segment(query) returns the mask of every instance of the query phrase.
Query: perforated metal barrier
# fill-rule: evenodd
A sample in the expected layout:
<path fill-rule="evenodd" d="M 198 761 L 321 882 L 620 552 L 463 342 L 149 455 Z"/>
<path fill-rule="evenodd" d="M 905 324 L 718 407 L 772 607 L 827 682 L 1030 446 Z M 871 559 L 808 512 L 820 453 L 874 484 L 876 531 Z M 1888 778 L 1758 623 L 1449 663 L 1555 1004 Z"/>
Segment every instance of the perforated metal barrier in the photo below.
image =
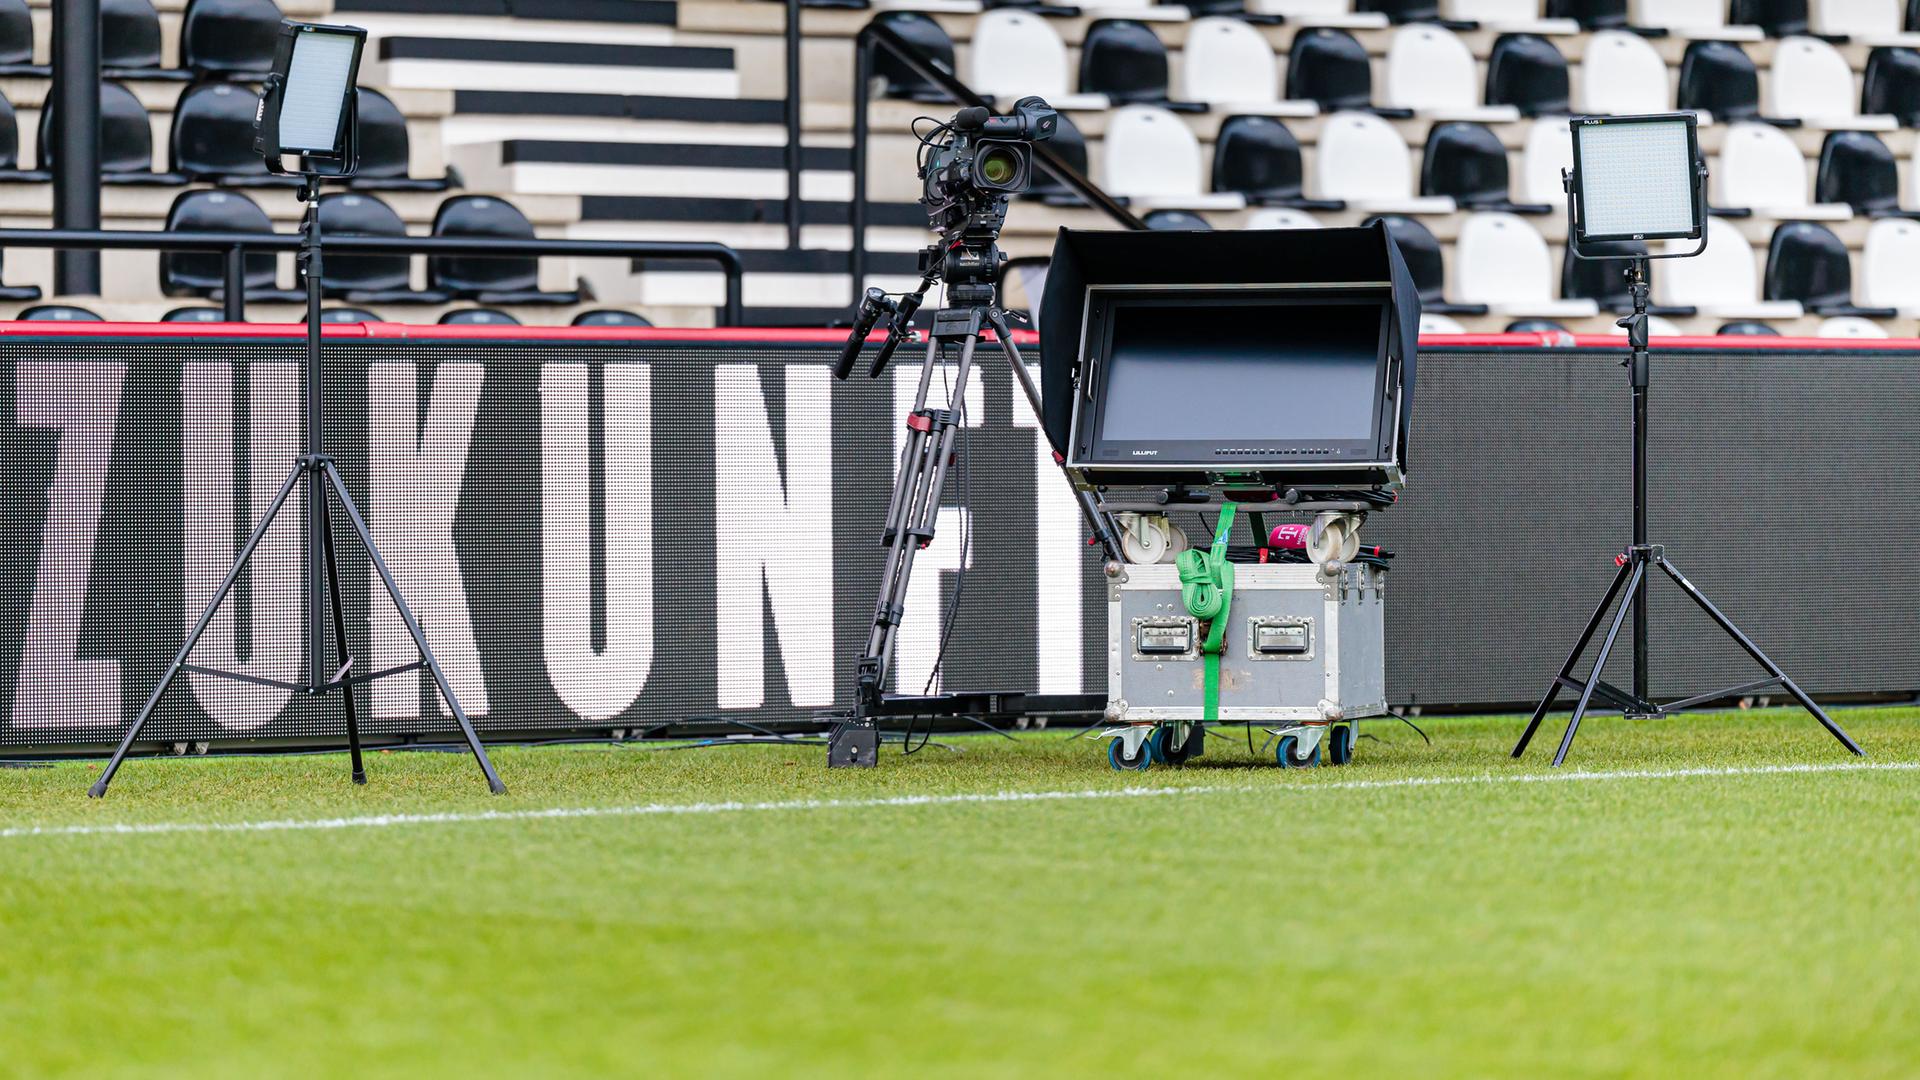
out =
<path fill-rule="evenodd" d="M 875 382 L 831 383 L 829 335 L 537 333 L 524 336 L 342 338 L 329 345 L 329 444 L 465 706 L 484 733 L 633 729 L 702 717 L 797 720 L 848 696 L 852 655 L 871 613 L 878 540 L 912 365 Z M 13 749 L 97 746 L 124 731 L 302 445 L 298 338 L 143 333 L 0 335 L 0 745 Z M 1693 349 L 1655 359 L 1653 537 L 1808 688 L 1819 695 L 1902 694 L 1920 688 L 1912 613 L 1920 610 L 1919 350 L 1711 352 Z M 1557 349 L 1431 349 L 1422 353 L 1409 488 L 1399 507 L 1373 518 L 1367 534 L 1399 551 L 1389 588 L 1389 687 L 1394 702 L 1437 706 L 1515 703 L 1537 696 L 1607 577 L 1627 530 L 1627 393 L 1613 354 Z M 939 686 L 1072 692 L 1103 687 L 1104 597 L 1073 504 L 1005 370 L 986 366 L 935 544 L 920 562 L 896 675 L 902 688 L 928 685 L 944 615 L 964 591 Z M 283 513 L 195 660 L 290 682 L 306 677 L 299 504 Z M 183 676 L 150 729 L 153 742 L 250 739 L 328 742 L 340 734 L 338 702 L 262 686 Z M 413 660 L 406 635 L 345 530 L 340 532 L 349 637 L 365 671 Z M 1681 695 L 1744 680 L 1747 669 L 1717 635 L 1665 634 L 1652 676 L 1656 694 Z M 427 683 L 413 671 L 366 690 L 371 733 L 420 734 L 446 730 Z M 1655 632 L 1699 625 L 1677 592 L 1655 592 Z"/>

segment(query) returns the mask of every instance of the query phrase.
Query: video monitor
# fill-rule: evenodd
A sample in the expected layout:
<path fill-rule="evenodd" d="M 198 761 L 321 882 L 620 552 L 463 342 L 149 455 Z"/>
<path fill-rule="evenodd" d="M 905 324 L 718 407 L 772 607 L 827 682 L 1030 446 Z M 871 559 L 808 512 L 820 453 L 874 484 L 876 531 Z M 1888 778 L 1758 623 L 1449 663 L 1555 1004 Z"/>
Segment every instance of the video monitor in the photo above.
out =
<path fill-rule="evenodd" d="M 1296 296 L 1273 290 L 1215 291 L 1093 289 L 1088 298 L 1082 408 L 1077 409 L 1069 463 L 1114 481 L 1136 472 L 1141 483 L 1163 474 L 1270 477 L 1285 473 L 1349 475 L 1379 466 L 1371 480 L 1390 483 L 1396 410 L 1386 347 L 1391 304 L 1386 293 Z"/>

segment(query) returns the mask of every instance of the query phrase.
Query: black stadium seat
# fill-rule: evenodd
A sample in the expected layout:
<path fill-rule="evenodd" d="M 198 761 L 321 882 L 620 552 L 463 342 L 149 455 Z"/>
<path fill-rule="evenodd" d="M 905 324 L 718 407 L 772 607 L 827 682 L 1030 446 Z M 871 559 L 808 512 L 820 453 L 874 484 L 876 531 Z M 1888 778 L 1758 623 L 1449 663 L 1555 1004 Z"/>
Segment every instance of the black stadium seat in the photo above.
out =
<path fill-rule="evenodd" d="M 937 62 L 950 72 L 957 70 L 954 45 L 947 33 L 928 15 L 909 11 L 894 11 L 877 16 L 876 21 L 906 39 L 923 59 Z M 885 80 L 884 95 L 891 98 L 904 98 L 932 102 L 948 102 L 947 96 L 930 82 L 911 70 L 888 48 L 876 47 L 873 57 L 873 74 Z"/>
<path fill-rule="evenodd" d="M 31 12 L 25 0 L 0 0 L 0 76 L 30 76 L 45 77 L 50 75 L 50 67 L 33 63 L 35 36 Z"/>
<path fill-rule="evenodd" d="M 547 292 L 539 290 L 537 261 L 534 257 L 508 258 L 438 255 L 430 257 L 428 266 L 429 286 L 484 303 L 513 304 L 573 304 L 580 300 L 579 292 Z M 525 215 L 503 199 L 483 196 L 456 196 L 441 203 L 431 231 L 438 237 L 533 239 L 536 233 Z"/>
<path fill-rule="evenodd" d="M 495 310 L 482 308 L 470 308 L 449 311 L 438 320 L 441 325 L 490 325 L 513 326 L 521 325 L 520 321 L 507 313 Z"/>
<path fill-rule="evenodd" d="M 274 176 L 267 171 L 263 158 L 252 147 L 259 93 L 244 84 L 220 81 L 199 83 L 184 90 L 175 108 L 169 140 L 172 170 L 194 180 L 245 186 L 297 186 L 298 178 Z"/>
<path fill-rule="evenodd" d="M 1413 218 L 1397 215 L 1384 215 L 1367 220 L 1369 226 L 1375 221 L 1383 223 L 1399 249 L 1418 291 L 1423 311 L 1439 314 L 1459 314 L 1476 315 L 1487 314 L 1488 308 L 1483 304 L 1452 304 L 1445 301 L 1445 266 L 1440 243 L 1428 228 Z"/>
<path fill-rule="evenodd" d="M 1053 136 L 1046 145 L 1084 178 L 1090 175 L 1088 152 L 1084 137 L 1066 113 L 1061 113 Z M 1050 205 L 1080 205 L 1082 200 L 1065 184 L 1043 168 L 1036 166 L 1033 181 L 1024 197 L 1040 200 Z"/>
<path fill-rule="evenodd" d="M 100 322 L 104 321 L 100 315 L 90 310 L 78 306 L 55 304 L 39 305 L 22 310 L 15 318 L 21 321 L 49 321 Z"/>
<path fill-rule="evenodd" d="M 167 231 L 202 231 L 268 233 L 275 231 L 266 213 L 246 195 L 232 191 L 192 190 L 177 196 L 166 218 Z M 221 296 L 225 290 L 224 255 L 216 253 L 196 252 L 163 252 L 159 257 L 160 287 L 166 296 Z M 304 299 L 304 291 L 279 289 L 275 285 L 276 257 L 272 252 L 248 253 L 244 269 L 247 300 L 296 301 Z"/>
<path fill-rule="evenodd" d="M 1810 222 L 1785 222 L 1776 228 L 1769 249 L 1764 282 L 1764 299 L 1798 301 L 1811 311 L 1825 315 L 1859 314 L 1891 318 L 1897 313 L 1891 310 L 1871 312 L 1856 308 L 1852 304 L 1851 263 L 1846 245 L 1832 230 L 1821 224 Z"/>
<path fill-rule="evenodd" d="M 152 126 L 147 111 L 124 85 L 112 82 L 102 82 L 100 97 L 100 162 L 103 183 L 176 186 L 186 182 L 186 177 L 176 173 L 156 173 L 152 171 Z M 42 109 L 39 131 L 39 168 L 52 170 L 54 158 L 53 121 L 55 108 Z"/>
<path fill-rule="evenodd" d="M 1285 95 L 1286 99 L 1314 101 L 1323 111 L 1370 108 L 1372 103 L 1371 63 L 1365 48 L 1350 34 L 1343 30 L 1321 27 L 1308 27 L 1297 32 L 1290 49 L 1286 74 Z"/>
<path fill-rule="evenodd" d="M 322 284 L 326 293 L 359 304 L 436 304 L 448 302 L 451 294 L 441 290 L 414 291 L 410 286 L 410 256 L 403 254 L 338 254 L 328 255 L 323 262 Z M 319 207 L 323 237 L 376 236 L 406 236 L 404 222 L 394 210 L 375 196 L 359 193 L 336 193 L 323 196 Z"/>
<path fill-rule="evenodd" d="M 224 312 L 220 308 L 204 307 L 182 307 L 170 310 L 162 316 L 161 322 L 212 323 L 225 322 Z"/>
<path fill-rule="evenodd" d="M 1622 312 L 1631 310 L 1632 302 L 1624 272 L 1627 262 L 1615 259 L 1600 260 L 1575 258 L 1570 248 L 1564 252 L 1560 288 L 1561 296 L 1566 299 L 1592 299 L 1604 310 Z M 1581 248 L 1590 255 L 1644 256 L 1649 252 L 1644 242 L 1625 241 L 1621 242 L 1590 242 Z M 1654 263 L 1648 262 L 1650 282 Z"/>
<path fill-rule="evenodd" d="M 1770 38 L 1809 34 L 1808 0 L 1731 0 L 1728 22 L 1734 25 L 1758 25 Z"/>
<path fill-rule="evenodd" d="M 183 16 L 180 43 L 180 65 L 198 76 L 246 79 L 258 79 L 271 69 L 282 14 L 272 0 L 189 0 Z"/>
<path fill-rule="evenodd" d="M 1567 61 L 1547 38 L 1533 34 L 1503 34 L 1496 40 L 1487 61 L 1486 105 L 1511 105 L 1527 116 L 1560 115 L 1570 114 L 1570 79 Z"/>
<path fill-rule="evenodd" d="M 1149 229 L 1159 231 L 1212 231 L 1212 227 L 1203 217 L 1191 211 L 1175 209 L 1162 209 L 1147 213 L 1142 219 Z"/>
<path fill-rule="evenodd" d="M 1357 12 L 1386 14 L 1393 23 L 1435 21 L 1440 19 L 1439 0 L 1354 0 L 1353 9 Z"/>
<path fill-rule="evenodd" d="M 4 96 L 0 94 L 0 182 L 42 182 L 50 179 L 52 174 L 43 170 L 24 170 L 19 167 L 19 137 L 17 117 L 12 105 Z"/>
<path fill-rule="evenodd" d="M 151 0 L 100 0 L 100 59 L 103 75 L 109 78 L 182 79 L 190 76 L 185 70 L 162 68 L 162 40 L 160 20 Z"/>
<path fill-rule="evenodd" d="M 1226 118 L 1216 135 L 1211 180 L 1212 191 L 1241 193 L 1249 200 L 1266 204 L 1338 209 L 1344 204 L 1324 200 L 1311 200 L 1304 197 L 1302 152 L 1295 136 L 1280 120 L 1268 116 L 1238 115 Z"/>
<path fill-rule="evenodd" d="M 1869 115 L 1895 115 L 1906 127 L 1920 127 L 1920 50 L 1907 47 L 1877 47 L 1870 52 L 1863 79 L 1862 113 Z"/>
<path fill-rule="evenodd" d="M 443 191 L 454 185 L 456 177 L 414 178 L 409 175 L 411 159 L 409 138 L 405 117 L 389 98 L 376 90 L 361 88 L 358 92 L 358 118 L 357 127 L 359 166 L 350 186 L 358 190 L 393 191 Z"/>
<path fill-rule="evenodd" d="M 1863 131 L 1832 131 L 1824 139 L 1819 159 L 1814 198 L 1816 203 L 1843 203 L 1852 207 L 1857 214 L 1872 216 L 1900 215 L 1898 162 L 1886 144 L 1875 133 Z"/>
<path fill-rule="evenodd" d="M 1905 20 L 1905 29 L 1909 32 L 1920 32 L 1920 0 L 1908 0 L 1907 10 Z"/>
<path fill-rule="evenodd" d="M 0 286 L 0 300 L 21 301 L 38 300 L 42 294 L 40 287 L 35 286 Z"/>
<path fill-rule="evenodd" d="M 1168 54 L 1165 46 L 1146 23 L 1125 19 L 1098 19 L 1088 26 L 1082 46 L 1078 76 L 1080 92 L 1104 94 L 1115 104 L 1164 102 L 1168 96 Z"/>
<path fill-rule="evenodd" d="M 1727 41 L 1700 40 L 1689 44 L 1681 63 L 1677 95 L 1678 109 L 1707 111 L 1719 122 L 1755 119 L 1759 116 L 1759 78 L 1756 63 L 1738 44 Z"/>
<path fill-rule="evenodd" d="M 350 307 L 323 308 L 320 321 L 323 325 L 380 322 L 384 321 L 375 313 L 366 309 Z M 304 314 L 301 320 L 302 324 L 307 321 Z"/>
<path fill-rule="evenodd" d="M 1507 151 L 1496 134 L 1482 124 L 1455 121 L 1436 124 L 1430 129 L 1423 156 L 1420 191 L 1423 196 L 1448 196 L 1465 207 L 1513 209 Z M 1524 208 L 1533 212 L 1549 212 L 1549 206 Z"/>
<path fill-rule="evenodd" d="M 1508 323 L 1504 328 L 1503 332 L 1511 334 L 1532 333 L 1568 333 L 1567 328 L 1559 322 L 1542 318 L 1527 318 Z"/>
<path fill-rule="evenodd" d="M 1619 29 L 1629 25 L 1628 0 L 1547 0 L 1545 18 L 1574 19 L 1584 30 Z"/>
<path fill-rule="evenodd" d="M 585 327 L 649 327 L 653 325 L 650 321 L 634 313 L 615 309 L 599 309 L 580 313 L 573 319 L 571 325 Z"/>
<path fill-rule="evenodd" d="M 1745 320 L 1726 323 L 1717 331 L 1717 335 L 1732 336 L 1781 336 L 1781 332 L 1776 328 L 1764 322 Z"/>

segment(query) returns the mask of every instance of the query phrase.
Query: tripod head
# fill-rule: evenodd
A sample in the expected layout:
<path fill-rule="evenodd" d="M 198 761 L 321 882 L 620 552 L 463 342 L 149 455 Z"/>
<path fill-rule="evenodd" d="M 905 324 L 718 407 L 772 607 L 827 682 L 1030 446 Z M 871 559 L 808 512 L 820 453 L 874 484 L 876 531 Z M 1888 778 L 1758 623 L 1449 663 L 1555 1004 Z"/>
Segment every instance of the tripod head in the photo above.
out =
<path fill-rule="evenodd" d="M 896 301 L 878 288 L 867 289 L 857 309 L 855 323 L 834 370 L 835 379 L 846 379 L 869 333 L 886 319 L 889 332 L 868 373 L 877 378 L 910 332 L 911 321 L 933 284 L 945 282 L 949 306 L 991 308 L 1006 255 L 997 246 L 1011 196 L 1029 188 L 1033 171 L 1033 143 L 1050 139 L 1058 127 L 1058 114 L 1038 95 L 1016 101 L 1012 114 L 997 117 L 984 107 L 965 108 L 920 136 L 919 176 L 924 187 L 920 201 L 939 240 L 919 252 L 920 285 L 913 292 Z"/>

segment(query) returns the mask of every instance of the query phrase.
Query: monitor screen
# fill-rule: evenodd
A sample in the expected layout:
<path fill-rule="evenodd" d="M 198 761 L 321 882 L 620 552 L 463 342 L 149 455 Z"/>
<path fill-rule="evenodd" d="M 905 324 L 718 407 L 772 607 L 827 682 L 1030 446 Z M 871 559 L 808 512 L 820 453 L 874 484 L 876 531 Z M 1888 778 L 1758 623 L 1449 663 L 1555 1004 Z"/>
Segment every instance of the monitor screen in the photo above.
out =
<path fill-rule="evenodd" d="M 1377 437 L 1382 309 L 1380 302 L 1324 302 L 1306 305 L 1268 300 L 1236 302 L 1212 299 L 1189 302 L 1158 300 L 1135 303 L 1119 301 L 1112 305 L 1098 440 L 1103 443 L 1203 443 L 1212 447 L 1371 442 Z"/>

